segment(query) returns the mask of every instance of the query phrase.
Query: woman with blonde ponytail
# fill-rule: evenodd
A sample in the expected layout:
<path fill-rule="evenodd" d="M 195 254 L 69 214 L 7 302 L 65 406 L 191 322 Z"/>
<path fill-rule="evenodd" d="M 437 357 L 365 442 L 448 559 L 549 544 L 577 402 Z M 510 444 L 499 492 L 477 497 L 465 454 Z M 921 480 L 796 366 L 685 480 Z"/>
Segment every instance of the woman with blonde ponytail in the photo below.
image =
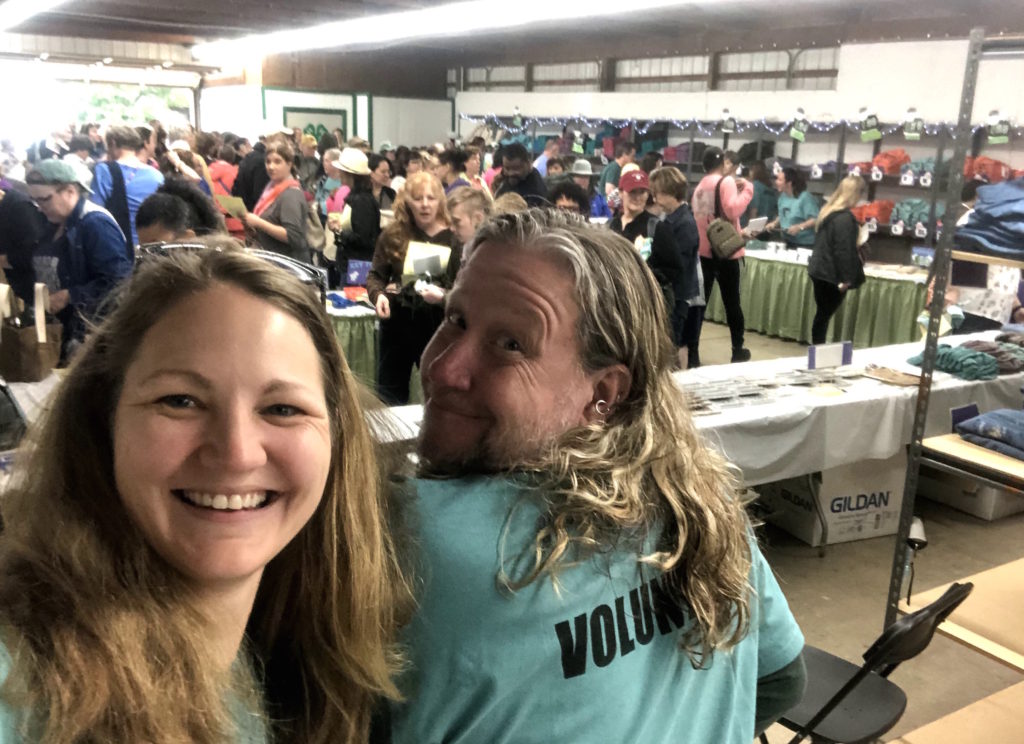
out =
<path fill-rule="evenodd" d="M 391 678 L 401 663 L 392 641 L 408 595 L 392 546 L 383 483 L 355 383 L 318 297 L 291 275 L 238 249 L 225 248 L 147 260 L 80 353 L 20 457 L 14 485 L 1 502 L 5 529 L 0 538 L 0 742 L 195 744 L 255 743 L 348 744 L 365 741 L 376 700 L 399 695 Z"/>
<path fill-rule="evenodd" d="M 859 226 L 851 210 L 863 197 L 866 188 L 863 179 L 857 176 L 849 176 L 844 178 L 819 213 L 815 227 L 815 239 L 812 255 L 808 264 L 808 272 L 813 285 L 816 311 L 812 326 L 812 344 L 826 343 L 829 322 L 838 309 L 848 291 L 858 288 L 865 280 L 863 264 L 859 251 Z"/>

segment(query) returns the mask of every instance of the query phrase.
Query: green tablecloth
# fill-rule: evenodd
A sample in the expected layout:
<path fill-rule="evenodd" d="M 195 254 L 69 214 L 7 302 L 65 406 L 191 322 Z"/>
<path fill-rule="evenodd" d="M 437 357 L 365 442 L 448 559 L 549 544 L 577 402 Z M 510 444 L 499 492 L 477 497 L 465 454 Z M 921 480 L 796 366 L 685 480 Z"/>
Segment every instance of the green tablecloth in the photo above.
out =
<path fill-rule="evenodd" d="M 925 285 L 911 280 L 868 276 L 864 286 L 849 292 L 830 324 L 828 341 L 852 340 L 856 348 L 874 347 L 914 341 L 921 337 L 916 325 L 916 319 L 924 307 L 926 289 Z M 747 329 L 779 337 L 807 343 L 811 342 L 811 328 L 816 307 L 806 265 L 781 261 L 764 260 L 748 255 L 741 276 L 741 303 Z M 705 319 L 723 323 L 727 319 L 716 283 L 707 308 Z"/>
<path fill-rule="evenodd" d="M 370 389 L 375 389 L 378 352 L 377 319 L 375 315 L 370 315 L 353 317 L 332 315 L 331 320 L 335 332 L 353 374 Z M 410 403 L 421 403 L 423 399 L 419 370 L 414 366 L 410 380 Z"/>
<path fill-rule="evenodd" d="M 331 315 L 331 320 L 334 330 L 350 368 L 357 378 L 372 389 L 375 385 L 376 367 L 378 352 L 378 346 L 376 326 L 377 320 L 375 315 L 352 317 Z"/>

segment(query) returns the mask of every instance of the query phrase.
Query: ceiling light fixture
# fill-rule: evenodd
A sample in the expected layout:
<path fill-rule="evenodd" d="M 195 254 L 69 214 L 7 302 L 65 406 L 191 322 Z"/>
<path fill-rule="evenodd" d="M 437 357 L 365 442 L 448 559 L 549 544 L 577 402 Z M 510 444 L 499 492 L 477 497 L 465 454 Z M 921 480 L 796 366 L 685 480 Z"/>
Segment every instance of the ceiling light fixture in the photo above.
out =
<path fill-rule="evenodd" d="M 424 8 L 330 22 L 307 28 L 285 30 L 235 39 L 200 43 L 192 47 L 193 56 L 199 60 L 229 64 L 233 62 L 275 54 L 316 49 L 336 49 L 387 44 L 415 38 L 462 36 L 488 32 L 501 33 L 517 27 L 579 20 L 580 9 L 574 3 L 552 3 L 548 0 L 516 0 L 514 13 L 507 13 L 508 5 L 491 0 L 472 0 Z M 628 5 L 629 15 L 635 19 L 637 12 L 653 11 L 694 4 L 692 0 L 635 0 Z M 585 11 L 588 17 L 620 15 L 624 12 L 621 0 L 589 0 Z M 736 0 L 703 0 L 708 4 L 729 5 Z M 495 28 L 494 17 L 499 11 L 503 17 L 500 30 Z"/>
<path fill-rule="evenodd" d="M 0 5 L 0 32 L 7 31 L 18 26 L 27 20 L 39 14 L 45 13 L 67 2 L 67 0 L 7 0 Z"/>

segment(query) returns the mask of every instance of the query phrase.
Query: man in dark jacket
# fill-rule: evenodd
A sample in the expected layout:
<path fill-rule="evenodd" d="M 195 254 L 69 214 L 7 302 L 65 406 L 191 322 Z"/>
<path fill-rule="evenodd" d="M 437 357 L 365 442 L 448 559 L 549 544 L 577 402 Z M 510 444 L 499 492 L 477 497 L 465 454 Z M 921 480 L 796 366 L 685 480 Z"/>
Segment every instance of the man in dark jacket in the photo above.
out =
<path fill-rule="evenodd" d="M 549 205 L 547 188 L 543 178 L 532 164 L 529 154 L 524 146 L 518 143 L 513 143 L 505 147 L 503 153 L 501 180 L 494 194 L 495 198 L 507 193 L 515 193 L 522 197 L 530 207 L 545 206 Z"/>
<path fill-rule="evenodd" d="M 656 169 L 650 176 L 651 191 L 655 202 L 665 215 L 665 222 L 670 230 L 683 264 L 675 289 L 675 306 L 672 311 L 671 319 L 676 345 L 687 350 L 687 369 L 700 366 L 699 343 L 705 308 L 702 273 L 698 256 L 700 237 L 693 214 L 687 201 L 688 189 L 685 177 L 677 168 L 669 166 Z"/>
<path fill-rule="evenodd" d="M 56 316 L 63 324 L 62 360 L 66 362 L 78 342 L 83 341 L 88 323 L 99 319 L 103 302 L 113 289 L 132 272 L 134 262 L 126 255 L 124 234 L 110 213 L 87 199 L 88 189 L 77 180 L 77 174 L 70 164 L 51 159 L 38 164 L 26 179 L 31 197 L 53 227 L 53 232 L 44 238 L 34 257 L 35 280 L 46 284 L 50 291 L 48 312 Z"/>
<path fill-rule="evenodd" d="M 247 209 L 252 212 L 270 179 L 265 166 L 266 146 L 263 141 L 258 141 L 250 152 L 245 156 L 239 165 L 238 172 L 231 191 L 232 195 L 241 198 Z"/>
<path fill-rule="evenodd" d="M 33 287 L 35 280 L 33 265 L 33 257 L 41 238 L 46 230 L 47 221 L 28 195 L 12 188 L 6 188 L 6 182 L 0 182 L 0 254 L 6 262 L 3 266 L 9 282 L 16 296 L 28 302 L 33 295 Z"/>

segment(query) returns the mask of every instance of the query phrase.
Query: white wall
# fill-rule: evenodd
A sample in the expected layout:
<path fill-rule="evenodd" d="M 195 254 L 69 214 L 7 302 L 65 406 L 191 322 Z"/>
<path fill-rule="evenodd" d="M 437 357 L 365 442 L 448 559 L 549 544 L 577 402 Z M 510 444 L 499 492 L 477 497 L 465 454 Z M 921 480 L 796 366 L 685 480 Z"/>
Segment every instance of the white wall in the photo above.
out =
<path fill-rule="evenodd" d="M 611 118 L 714 120 L 720 118 L 725 107 L 740 120 L 789 120 L 800 106 L 812 121 L 834 121 L 856 118 L 859 108 L 867 106 L 885 122 L 900 122 L 911 105 L 927 123 L 957 121 L 968 46 L 967 40 L 843 45 L 840 50 L 836 91 L 822 91 L 654 93 L 532 93 L 472 92 L 458 93 L 456 101 L 457 114 L 511 116 L 517 106 L 523 116 L 562 117 L 577 115 Z M 990 110 L 998 108 L 1016 124 L 1024 123 L 1024 60 L 983 60 L 976 92 L 973 122 L 982 123 Z M 1024 168 L 1024 144 L 1017 140 L 1015 147 L 1003 146 L 985 152 Z M 856 144 L 846 153 L 848 162 L 861 158 L 860 148 L 869 153 L 871 147 Z M 460 133 L 465 137 L 476 128 L 476 124 L 460 120 Z M 821 143 L 820 149 L 834 157 L 835 148 Z M 812 157 L 810 148 L 800 159 Z"/>
<path fill-rule="evenodd" d="M 237 85 L 203 88 L 200 102 L 203 129 L 219 131 L 227 130 L 254 137 L 264 133 L 264 119 L 274 124 L 284 123 L 284 108 L 326 109 L 345 112 L 348 136 L 370 137 L 370 97 L 366 94 L 340 93 L 328 93 L 282 90 L 271 88 L 263 89 L 257 85 Z"/>
<path fill-rule="evenodd" d="M 212 131 L 229 131 L 252 138 L 261 134 L 263 116 L 259 85 L 235 85 L 204 88 L 201 92 L 200 103 L 201 129 Z"/>
<path fill-rule="evenodd" d="M 446 140 L 448 132 L 452 130 L 452 105 L 450 100 L 436 100 L 380 97 L 375 96 L 372 100 L 372 145 L 376 151 L 385 140 L 395 145 L 403 144 L 411 146 L 424 145 Z"/>
<path fill-rule="evenodd" d="M 264 92 L 267 121 L 275 123 L 284 122 L 284 107 L 299 108 L 326 109 L 346 112 L 347 136 L 369 137 L 368 126 L 359 127 L 355 99 L 351 93 L 326 93 L 284 90 L 267 88 Z"/>

